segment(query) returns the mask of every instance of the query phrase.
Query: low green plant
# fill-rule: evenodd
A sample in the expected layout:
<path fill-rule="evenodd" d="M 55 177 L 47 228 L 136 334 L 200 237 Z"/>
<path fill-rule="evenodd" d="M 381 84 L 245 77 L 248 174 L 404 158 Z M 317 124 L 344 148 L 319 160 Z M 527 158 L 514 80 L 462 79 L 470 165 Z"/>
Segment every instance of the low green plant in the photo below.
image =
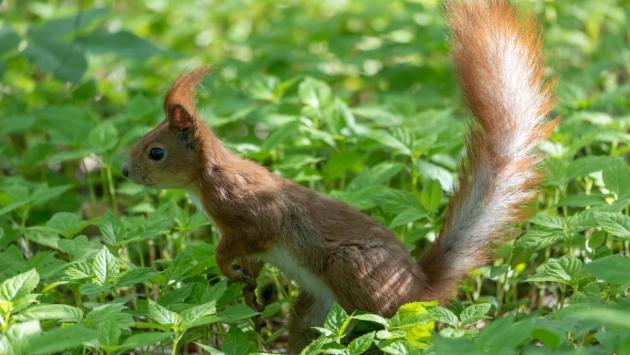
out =
<path fill-rule="evenodd" d="M 199 97 L 201 114 L 232 150 L 262 164 L 274 172 L 352 205 L 392 229 L 413 255 L 419 255 L 439 231 L 468 128 L 449 53 L 445 26 L 438 1 L 187 1 L 4 1 L 0 6 L 0 184 L 0 354 L 179 353 L 244 354 L 286 350 L 286 320 L 298 287 L 275 269 L 266 265 L 257 281 L 258 312 L 247 305 L 241 284 L 226 281 L 213 259 L 218 235 L 215 229 L 184 192 L 147 190 L 126 181 L 119 171 L 128 146 L 162 119 L 161 97 L 179 71 L 211 62 L 215 67 Z M 558 80 L 556 112 L 561 125 L 540 148 L 548 157 L 540 168 L 545 177 L 538 199 L 530 205 L 531 220 L 511 231 L 515 240 L 498 249 L 494 263 L 471 272 L 451 304 L 410 303 L 390 318 L 358 312 L 349 315 L 335 305 L 304 354 L 417 353 L 630 353 L 630 215 L 630 165 L 629 5 L 623 0 L 602 2 L 528 1 L 521 6 L 536 13 L 544 28 L 549 77 Z"/>

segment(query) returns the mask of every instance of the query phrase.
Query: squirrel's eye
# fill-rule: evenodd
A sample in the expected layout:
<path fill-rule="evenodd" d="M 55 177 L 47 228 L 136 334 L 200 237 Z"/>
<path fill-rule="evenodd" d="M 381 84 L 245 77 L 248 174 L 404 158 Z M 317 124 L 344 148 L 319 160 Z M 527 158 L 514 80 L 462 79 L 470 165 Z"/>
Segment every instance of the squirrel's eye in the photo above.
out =
<path fill-rule="evenodd" d="M 152 160 L 156 160 L 156 161 L 160 160 L 164 157 L 165 153 L 165 151 L 161 148 L 159 148 L 155 147 L 157 148 L 152 148 L 149 152 L 149 158 Z"/>

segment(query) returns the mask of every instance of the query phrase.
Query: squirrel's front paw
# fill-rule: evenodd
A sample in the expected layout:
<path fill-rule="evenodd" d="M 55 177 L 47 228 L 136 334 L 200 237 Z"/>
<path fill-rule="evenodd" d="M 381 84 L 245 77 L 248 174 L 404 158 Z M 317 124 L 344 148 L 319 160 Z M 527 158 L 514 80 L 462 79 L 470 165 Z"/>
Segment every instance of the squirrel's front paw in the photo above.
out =
<path fill-rule="evenodd" d="M 233 281 L 241 282 L 245 283 L 248 289 L 252 290 L 256 288 L 256 280 L 247 269 L 243 268 L 239 265 L 232 265 L 232 274 L 230 278 Z"/>

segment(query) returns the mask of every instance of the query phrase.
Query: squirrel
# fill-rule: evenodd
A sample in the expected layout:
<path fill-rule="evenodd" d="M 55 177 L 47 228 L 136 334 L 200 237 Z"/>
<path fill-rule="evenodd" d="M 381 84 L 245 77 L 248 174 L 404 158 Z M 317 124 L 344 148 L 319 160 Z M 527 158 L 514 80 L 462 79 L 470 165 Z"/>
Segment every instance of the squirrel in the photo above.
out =
<path fill-rule="evenodd" d="M 343 203 L 269 172 L 265 167 L 231 153 L 197 115 L 194 90 L 209 69 L 202 68 L 180 74 L 164 98 L 165 120 L 145 136 L 132 148 L 122 174 L 138 184 L 160 188 L 183 188 L 199 201 L 202 209 L 221 232 L 215 258 L 221 271 L 231 280 L 251 282 L 263 263 L 271 263 L 298 284 L 301 292 L 294 303 L 289 321 L 289 350 L 296 353 L 315 337 L 312 327 L 321 325 L 332 304 L 336 302 L 347 311 L 362 310 L 391 317 L 406 302 L 436 300 L 442 305 L 453 297 L 458 283 L 470 269 L 490 262 L 496 245 L 507 240 L 507 226 L 526 219 L 523 206 L 536 196 L 532 189 L 542 180 L 536 166 L 543 158 L 536 150 L 537 144 L 551 133 L 558 121 L 546 119 L 553 105 L 552 85 L 543 79 L 543 63 L 539 30 L 534 20 L 521 21 L 507 0 L 451 0 L 444 5 L 452 37 L 452 49 L 457 74 L 466 100 L 475 119 L 466 144 L 467 157 L 460 169 L 457 189 L 450 200 L 446 218 L 438 237 L 420 261 L 416 261 L 392 232 L 368 216 Z"/>

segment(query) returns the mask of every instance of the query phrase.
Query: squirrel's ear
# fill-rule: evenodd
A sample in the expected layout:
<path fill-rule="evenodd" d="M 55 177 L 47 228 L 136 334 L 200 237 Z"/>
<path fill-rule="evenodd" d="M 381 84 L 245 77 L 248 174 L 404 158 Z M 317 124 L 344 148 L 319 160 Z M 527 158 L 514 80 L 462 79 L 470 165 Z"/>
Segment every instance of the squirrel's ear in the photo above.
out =
<path fill-rule="evenodd" d="M 179 104 L 174 104 L 167 108 L 167 118 L 170 126 L 175 128 L 182 129 L 187 129 L 193 127 L 195 122 L 194 116 L 183 106 Z"/>
<path fill-rule="evenodd" d="M 210 69 L 207 67 L 201 67 L 189 73 L 184 72 L 177 78 L 164 98 L 164 109 L 170 126 L 175 128 L 184 129 L 191 128 L 196 124 L 195 105 L 195 91 L 196 87 Z"/>

